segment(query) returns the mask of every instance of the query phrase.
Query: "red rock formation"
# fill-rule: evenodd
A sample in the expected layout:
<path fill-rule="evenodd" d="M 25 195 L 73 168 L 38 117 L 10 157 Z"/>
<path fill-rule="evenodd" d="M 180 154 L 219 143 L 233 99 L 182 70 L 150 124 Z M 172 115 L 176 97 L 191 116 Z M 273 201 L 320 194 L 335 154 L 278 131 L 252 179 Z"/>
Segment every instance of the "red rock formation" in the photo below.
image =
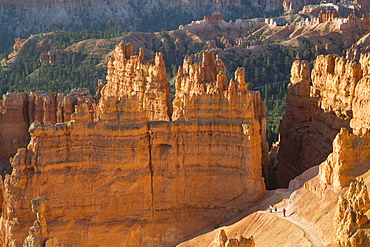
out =
<path fill-rule="evenodd" d="M 368 238 L 365 233 L 360 228 L 368 222 L 368 218 L 365 214 L 370 208 L 370 202 L 368 193 L 367 188 L 361 177 L 358 181 L 351 183 L 347 192 L 343 198 L 341 195 L 338 201 L 338 206 L 335 217 L 334 222 L 335 227 L 337 231 L 338 246 L 344 247 L 348 246 L 353 247 L 365 246 L 369 244 Z"/>
<path fill-rule="evenodd" d="M 16 53 L 20 50 L 26 40 L 27 39 L 22 39 L 18 37 L 18 38 L 15 39 L 15 44 L 13 46 L 13 52 Z"/>
<path fill-rule="evenodd" d="M 309 73 L 309 66 L 307 61 L 303 61 L 295 60 L 292 65 L 290 82 L 288 89 L 286 109 L 279 128 L 280 137 L 280 141 L 278 157 L 278 165 L 277 178 L 280 186 L 287 186 L 287 182 L 288 182 L 306 169 L 301 163 L 301 153 L 302 147 L 308 135 L 309 127 L 311 120 L 310 93 L 310 83 L 311 79 Z"/>
<path fill-rule="evenodd" d="M 0 106 L 0 153 L 1 173 L 3 174 L 6 169 L 9 174 L 10 163 L 9 165 L 9 158 L 15 155 L 19 147 L 25 147 L 29 141 L 30 137 L 27 130 L 29 126 L 28 119 L 24 114 L 28 112 L 24 112 L 24 105 L 27 105 L 27 100 L 26 94 L 22 93 L 20 94 L 8 94 L 4 96 Z"/>
<path fill-rule="evenodd" d="M 57 50 L 55 51 L 50 51 L 43 53 L 40 54 L 40 61 L 41 63 L 46 62 L 50 64 L 50 65 L 54 65 L 57 61 L 65 57 L 70 57 L 72 56 L 72 52 L 71 51 Z"/>
<path fill-rule="evenodd" d="M 300 123 L 301 120 L 295 117 L 288 118 L 294 114 L 288 111 L 282 122 L 280 130 L 281 136 L 280 148 L 278 158 L 278 174 L 277 178 L 280 186 L 287 186 L 289 180 L 296 176 L 306 169 L 313 166 L 318 165 L 326 159 L 329 154 L 333 151 L 332 142 L 342 127 L 351 129 L 349 123 L 354 114 L 354 106 L 351 101 L 358 98 L 355 89 L 362 75 L 361 65 L 353 61 L 331 55 L 326 56 L 319 56 L 315 62 L 311 77 L 312 83 L 310 98 L 310 106 L 306 105 L 301 107 L 300 110 L 307 113 L 311 106 L 311 115 L 305 117 L 306 121 Z M 287 95 L 287 110 L 292 103 L 295 108 L 295 102 L 290 100 L 291 94 Z M 307 90 L 302 100 L 307 101 Z M 297 126 L 295 131 L 291 130 L 291 126 Z M 286 178 L 282 177 L 287 173 L 291 175 Z M 311 119 L 308 129 L 307 126 L 309 117 Z M 301 136 L 296 141 L 294 136 Z M 293 148 L 294 152 L 289 151 L 289 148 Z M 307 130 L 306 134 L 302 135 Z"/>
<path fill-rule="evenodd" d="M 343 129 L 336 137 L 333 143 L 333 151 L 324 162 L 320 165 L 320 178 L 325 184 L 332 185 L 334 188 L 339 189 L 349 186 L 351 182 L 355 181 L 357 176 L 365 173 L 369 168 L 368 162 L 369 162 L 370 149 L 369 140 L 370 136 L 369 133 L 361 135 L 350 134 L 347 130 Z"/>
<path fill-rule="evenodd" d="M 245 238 L 241 235 L 240 235 L 236 238 L 228 238 L 225 232 L 226 231 L 222 229 L 218 234 L 213 242 L 209 245 L 207 246 L 212 247 L 255 247 L 255 244 L 253 238 Z"/>
<path fill-rule="evenodd" d="M 107 80 L 109 83 L 101 90 L 101 99 L 100 110 L 104 111 L 108 101 L 114 104 L 119 104 L 137 97 L 138 104 L 136 108 L 129 109 L 134 115 L 137 112 L 146 112 L 147 119 L 150 121 L 168 121 L 172 108 L 170 104 L 169 85 L 166 79 L 166 70 L 161 53 L 156 53 L 154 60 L 148 61 L 144 61 L 144 56 L 143 49 L 141 49 L 139 55 L 135 56 L 132 44 L 125 46 L 117 46 L 108 64 L 108 71 Z M 127 119 L 134 119 L 129 116 Z M 99 114 L 104 114 L 101 111 Z"/>
<path fill-rule="evenodd" d="M 249 92 L 248 85 L 245 81 L 243 68 L 238 68 L 235 74 L 235 80 L 231 80 L 228 84 L 226 76 L 226 69 L 222 61 L 214 57 L 214 52 L 204 52 L 201 58 L 195 58 L 189 57 L 185 59 L 182 67 L 179 67 L 176 83 L 176 97 L 173 103 L 174 107 L 172 120 L 182 120 L 186 119 L 188 121 L 195 120 L 201 117 L 204 119 L 221 119 L 224 121 L 233 122 L 240 124 L 247 119 L 254 119 L 258 121 L 260 134 L 262 138 L 261 142 L 262 154 L 262 162 L 265 175 L 267 167 L 268 146 L 266 140 L 266 119 L 264 113 L 264 109 L 263 102 L 261 101 L 259 92 Z M 198 62 L 193 62 L 193 60 L 202 60 Z M 204 109 L 198 105 L 205 105 Z"/>
<path fill-rule="evenodd" d="M 321 2 L 318 0 L 307 0 L 303 1 L 295 0 L 283 0 L 283 7 L 285 11 L 289 12 L 294 11 L 298 11 L 300 10 L 307 5 L 311 6 L 311 4 L 318 4 Z"/>
<path fill-rule="evenodd" d="M 223 20 L 222 14 L 220 13 L 214 13 L 210 16 L 204 16 L 204 21 L 210 24 L 215 24 L 220 25 L 222 20 Z"/>
<path fill-rule="evenodd" d="M 29 234 L 23 243 L 23 247 L 25 247 L 44 246 L 46 241 L 48 238 L 48 234 L 45 216 L 44 214 L 45 212 L 45 198 L 41 196 L 40 196 L 32 200 L 31 199 L 32 207 L 32 211 L 36 214 L 37 218 L 37 219 L 33 224 L 28 230 Z"/>
<path fill-rule="evenodd" d="M 5 95 L 0 103 L 0 170 L 2 174 L 5 170 L 8 174 L 10 170 L 9 158 L 15 155 L 19 147 L 26 147 L 30 139 L 28 131 L 30 124 L 36 120 L 45 125 L 58 123 L 70 120 L 71 115 L 74 111 L 75 106 L 86 102 L 92 109 L 94 100 L 87 89 L 80 89 L 78 90 L 72 90 L 71 93 L 65 96 L 62 94 L 38 92 L 31 91 L 24 93 L 9 93 Z"/>
<path fill-rule="evenodd" d="M 334 21 L 335 18 L 339 17 L 339 13 L 336 11 L 324 11 L 326 12 L 321 11 L 318 16 L 319 22 L 322 23 L 320 22 Z"/>
<path fill-rule="evenodd" d="M 131 46 L 119 46 L 109 63 L 108 82 L 101 91 L 101 98 L 95 109 L 85 104 L 78 105 L 69 122 L 45 125 L 36 121 L 30 128 L 31 140 L 28 146 L 19 150 L 12 161 L 14 168 L 12 175 L 6 177 L 4 184 L 4 199 L 1 224 L 2 245 L 12 244 L 16 240 L 16 246 L 26 237 L 28 225 L 32 224 L 33 218 L 29 211 L 29 200 L 42 194 L 48 202 L 49 208 L 46 217 L 49 234 L 55 237 L 64 245 L 89 246 L 95 245 L 126 246 L 172 246 L 198 232 L 232 217 L 261 197 L 264 191 L 264 184 L 261 176 L 262 140 L 259 122 L 264 113 L 255 111 L 263 108 L 258 95 L 250 93 L 244 80 L 244 70 L 238 69 L 235 80 L 227 84 L 224 65 L 211 54 L 203 54 L 203 63 L 185 63 L 179 73 L 173 121 L 167 121 L 166 94 L 164 67 L 160 54 L 156 54 L 154 61 L 144 61 L 141 53 L 135 57 Z"/>

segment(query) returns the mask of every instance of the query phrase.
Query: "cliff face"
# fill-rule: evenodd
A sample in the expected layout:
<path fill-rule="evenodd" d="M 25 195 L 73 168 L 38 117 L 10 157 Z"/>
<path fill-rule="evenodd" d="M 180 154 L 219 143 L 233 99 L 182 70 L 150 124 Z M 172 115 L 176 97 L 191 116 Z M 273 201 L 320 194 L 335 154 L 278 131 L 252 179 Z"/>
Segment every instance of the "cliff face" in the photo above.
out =
<path fill-rule="evenodd" d="M 368 71 L 369 55 L 365 54 L 361 56 L 359 63 L 332 55 L 317 57 L 311 75 L 312 83 L 310 97 L 310 105 L 303 107 L 301 111 L 311 109 L 310 122 L 301 124 L 298 120 L 287 122 L 290 113 L 287 108 L 286 116 L 283 118 L 281 142 L 279 158 L 283 157 L 287 152 L 286 143 L 288 141 L 298 145 L 303 144 L 294 151 L 301 158 L 295 164 L 297 170 L 306 164 L 314 165 L 320 163 L 318 176 L 304 184 L 303 188 L 293 193 L 290 198 L 288 211 L 295 212 L 296 216 L 315 228 L 326 245 L 343 246 L 369 246 L 368 224 L 369 199 L 366 183 L 369 184 L 369 174 L 370 140 L 368 107 L 369 97 Z M 304 128 L 307 132 L 303 137 L 303 141 L 299 142 L 291 137 L 300 134 L 295 129 Z M 287 123 L 297 128 L 287 131 Z M 307 92 L 300 99 L 307 101 Z M 303 62 L 296 61 L 295 67 Z M 286 104 L 292 104 L 292 100 L 288 100 Z M 279 169 L 284 165 L 280 163 Z M 288 98 L 292 98 L 291 92 Z M 292 106 L 298 106 L 295 102 Z M 282 175 L 285 169 L 281 169 Z M 287 159 L 283 161 L 290 163 Z M 293 165 L 289 168 L 294 169 Z"/>
<path fill-rule="evenodd" d="M 26 147 L 30 139 L 30 135 L 28 132 L 28 128 L 32 122 L 37 121 L 45 125 L 58 123 L 70 120 L 70 116 L 74 111 L 74 106 L 79 104 L 86 103 L 91 107 L 94 101 L 88 90 L 79 90 L 74 90 L 69 94 L 67 95 L 52 93 L 35 92 L 31 91 L 24 93 L 10 93 L 4 96 L 0 106 L 0 165 L 0 171 L 2 175 L 5 170 L 8 174 L 11 170 L 9 160 L 9 158 L 15 155 L 19 147 Z"/>
<path fill-rule="evenodd" d="M 309 78 L 299 84 L 306 84 L 306 90 L 298 95 L 294 91 L 289 91 L 287 98 L 287 110 L 280 127 L 281 139 L 280 143 L 281 147 L 278 156 L 278 173 L 277 177 L 280 186 L 287 186 L 289 180 L 308 168 L 317 165 L 326 160 L 327 156 L 333 151 L 333 144 L 334 139 L 339 132 L 341 128 L 346 128 L 351 131 L 353 127 L 358 127 L 365 122 L 356 123 L 357 119 L 366 119 L 367 114 L 363 109 L 363 104 L 359 102 L 366 87 L 367 76 L 364 76 L 360 64 L 353 61 L 331 55 L 326 56 L 319 56 L 315 61 L 313 70 L 311 74 L 312 86 L 309 92 L 308 85 Z M 293 85 L 295 71 L 294 67 L 298 65 L 294 63 L 292 70 Z M 308 67 L 306 66 L 304 74 L 309 75 Z M 292 111 L 291 108 L 296 109 L 300 111 Z M 349 123 L 354 117 L 353 124 Z M 304 121 L 300 118 L 303 116 Z"/>
<path fill-rule="evenodd" d="M 364 183 L 363 179 L 361 178 L 357 181 L 351 183 L 347 192 L 344 196 L 339 198 L 338 203 L 337 211 L 335 217 L 334 224 L 337 230 L 337 237 L 339 246 L 351 246 L 355 247 L 360 246 L 364 246 L 369 244 L 368 239 L 365 232 L 360 229 L 368 222 L 368 218 L 365 214 L 370 208 L 370 202 L 367 187 Z"/>
<path fill-rule="evenodd" d="M 193 63 L 186 60 L 178 76 L 177 88 L 188 87 L 189 91 L 180 90 L 176 93 L 174 112 L 170 121 L 171 106 L 168 101 L 168 85 L 161 55 L 157 53 L 153 61 L 144 61 L 142 51 L 136 57 L 131 46 L 118 46 L 109 63 L 107 83 L 101 90 L 101 97 L 99 103 L 78 105 L 68 122 L 46 125 L 36 121 L 30 127 L 31 140 L 27 147 L 20 149 L 12 160 L 13 172 L 4 180 L 2 218 L 1 223 L 2 245 L 20 245 L 27 235 L 27 230 L 34 220 L 29 208 L 31 199 L 41 196 L 45 197 L 47 207 L 44 215 L 47 223 L 49 237 L 56 237 L 63 245 L 90 246 L 94 245 L 127 246 L 171 246 L 198 232 L 232 217 L 262 196 L 264 187 L 261 171 L 263 140 L 261 136 L 260 121 L 264 122 L 262 102 L 257 94 L 248 92 L 243 70 L 236 71 L 236 78 L 228 83 L 224 74 L 225 68 L 222 62 L 214 58 L 212 53 L 203 54 L 201 61 Z M 233 113 L 224 117 L 217 111 Z"/>
<path fill-rule="evenodd" d="M 280 138 L 278 158 L 278 165 L 277 178 L 279 183 L 285 186 L 299 174 L 300 174 L 306 169 L 301 163 L 301 151 L 305 141 L 307 138 L 312 116 L 310 102 L 310 83 L 311 79 L 309 73 L 309 66 L 307 61 L 303 61 L 295 60 L 292 65 L 290 83 L 288 87 L 287 101 L 285 113 L 279 126 Z"/>
<path fill-rule="evenodd" d="M 294 61 L 292 68 L 292 73 L 286 112 L 281 124 L 281 143 L 278 155 L 288 155 L 285 162 L 292 158 L 298 159 L 309 149 L 316 151 L 317 147 L 308 145 L 319 145 L 318 141 L 307 141 L 328 132 L 333 129 L 339 129 L 331 145 L 332 150 L 322 163 L 299 176 L 289 185 L 289 192 L 281 189 L 271 192 L 255 205 L 251 214 L 219 229 L 211 231 L 184 242 L 178 246 L 223 246 L 227 238 L 226 233 L 234 237 L 239 235 L 252 236 L 256 246 L 288 246 L 295 242 L 305 246 L 313 246 L 364 247 L 370 244 L 370 231 L 368 219 L 370 211 L 368 189 L 370 182 L 370 129 L 368 123 L 368 113 L 369 91 L 368 76 L 369 55 L 363 55 L 358 63 L 335 56 L 321 56 L 317 58 L 311 77 L 308 68 L 308 63 L 304 61 Z M 340 128 L 333 124 L 333 113 L 338 118 L 338 122 L 344 119 L 347 123 L 347 128 Z M 278 214 L 265 212 L 269 204 L 278 207 Z M 322 131 L 310 133 L 311 129 L 318 124 L 318 116 L 322 117 L 323 123 L 313 129 Z M 284 207 L 288 211 L 287 217 L 278 217 Z M 322 112 L 320 116 L 315 113 L 319 106 Z M 293 164 L 286 169 L 300 169 Z M 293 222 L 298 229 L 290 228 Z M 302 156 L 306 161 L 311 161 L 306 156 Z M 303 237 L 295 240 L 300 233 Z M 308 86 L 312 77 L 312 87 Z M 291 234 L 297 236 L 284 236 L 284 234 Z M 290 239 L 287 244 L 283 239 Z M 284 174 L 289 175 L 288 171 Z"/>

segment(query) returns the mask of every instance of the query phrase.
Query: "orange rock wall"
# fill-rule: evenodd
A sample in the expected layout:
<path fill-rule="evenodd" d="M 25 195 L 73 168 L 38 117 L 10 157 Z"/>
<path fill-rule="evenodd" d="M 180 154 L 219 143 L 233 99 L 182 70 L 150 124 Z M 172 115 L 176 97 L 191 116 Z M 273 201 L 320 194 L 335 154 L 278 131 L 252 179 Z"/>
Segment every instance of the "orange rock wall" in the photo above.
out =
<path fill-rule="evenodd" d="M 30 139 L 28 129 L 31 123 L 36 120 L 43 124 L 54 124 L 58 122 L 68 121 L 70 120 L 70 116 L 74 111 L 74 105 L 86 102 L 91 106 L 94 101 L 88 90 L 75 90 L 66 96 L 62 94 L 35 92 L 31 91 L 24 93 L 10 93 L 4 96 L 0 106 L 0 169 L 2 173 L 10 168 L 9 158 L 15 155 L 19 147 L 26 147 Z"/>
<path fill-rule="evenodd" d="M 277 177 L 280 186 L 287 186 L 290 179 L 298 175 L 303 171 L 324 161 L 333 150 L 332 144 L 334 139 L 339 132 L 341 128 L 346 128 L 351 131 L 354 127 L 356 119 L 366 117 L 367 113 L 363 110 L 355 111 L 356 107 L 364 108 L 355 105 L 363 104 L 358 102 L 361 94 L 365 89 L 364 84 L 368 80 L 362 76 L 361 64 L 333 55 L 326 56 L 320 56 L 315 60 L 314 67 L 311 74 L 312 85 L 310 91 L 306 90 L 304 94 L 299 96 L 297 102 L 297 95 L 289 91 L 287 98 L 287 110 L 282 122 L 280 129 L 281 137 L 278 158 L 278 173 Z M 351 118 L 355 118 L 352 125 L 350 126 Z M 304 106 L 298 103 L 302 101 L 306 102 Z M 292 78 L 294 78 L 294 65 L 292 71 Z M 296 108 L 300 111 L 292 111 L 291 108 Z M 309 96 L 310 105 L 306 104 Z M 306 121 L 300 120 L 303 115 Z M 294 147 L 292 152 L 289 147 Z M 308 73 L 308 66 L 305 73 Z"/>
<path fill-rule="evenodd" d="M 5 96 L 1 102 L 0 111 L 0 157 L 1 173 L 10 168 L 9 159 L 10 157 L 14 156 L 18 148 L 22 146 L 25 147 L 30 140 L 30 136 L 28 132 L 28 126 L 27 119 L 24 115 L 24 106 L 26 102 L 26 94 L 9 94 Z"/>
<path fill-rule="evenodd" d="M 30 211 L 30 200 L 39 196 L 45 197 L 47 206 L 45 217 L 50 237 L 56 237 L 61 244 L 81 246 L 172 246 L 189 237 L 234 216 L 260 198 L 265 191 L 261 168 L 263 140 L 261 136 L 260 121 L 264 121 L 263 112 L 254 112 L 263 106 L 258 94 L 250 93 L 244 80 L 244 71 L 239 69 L 236 73 L 236 78 L 228 83 L 223 73 L 225 69 L 223 63 L 211 53 L 203 54 L 201 62 L 193 63 L 186 60 L 178 77 L 177 89 L 187 85 L 189 91 L 177 91 L 171 122 L 169 113 L 171 108 L 167 100 L 168 84 L 164 79 L 161 55 L 157 54 L 154 61 L 144 61 L 142 52 L 135 56 L 131 46 L 118 46 L 108 66 L 108 83 L 101 91 L 101 99 L 96 105 L 80 104 L 71 117 L 71 121 L 47 125 L 36 122 L 30 127 L 31 140 L 27 148 L 20 149 L 12 161 L 14 171 L 4 182 L 4 202 L 1 224 L 2 244 L 20 246 L 35 218 Z"/>
<path fill-rule="evenodd" d="M 108 70 L 107 81 L 110 82 L 101 90 L 101 102 L 99 115 L 104 115 L 106 102 L 113 101 L 113 104 L 119 104 L 125 100 L 133 96 L 138 98 L 138 108 L 132 110 L 136 110 L 140 112 L 145 111 L 147 116 L 147 120 L 152 121 L 168 121 L 172 110 L 170 103 L 169 85 L 166 79 L 166 68 L 161 53 L 156 53 L 153 61 L 144 61 L 144 54 L 142 48 L 138 56 L 134 55 L 133 45 L 126 46 L 117 46 L 108 64 Z"/>
<path fill-rule="evenodd" d="M 307 61 L 303 61 L 295 60 L 292 65 L 290 83 L 288 86 L 286 109 L 279 128 L 280 136 L 280 140 L 278 158 L 278 165 L 277 178 L 280 186 L 287 186 L 287 182 L 295 178 L 298 174 L 302 173 L 305 169 L 301 164 L 301 153 L 302 147 L 307 137 L 312 115 L 310 103 L 310 83 L 311 79 L 309 73 L 309 66 Z"/>

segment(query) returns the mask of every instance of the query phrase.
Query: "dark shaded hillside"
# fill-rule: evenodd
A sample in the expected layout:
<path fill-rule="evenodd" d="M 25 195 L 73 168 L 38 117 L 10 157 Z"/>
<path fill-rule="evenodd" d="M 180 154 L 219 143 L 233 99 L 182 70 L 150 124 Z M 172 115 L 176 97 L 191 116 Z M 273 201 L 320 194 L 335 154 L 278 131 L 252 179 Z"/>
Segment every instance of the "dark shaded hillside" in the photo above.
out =
<path fill-rule="evenodd" d="M 170 1 L 162 0 L 156 1 L 142 0 L 138 1 L 131 0 L 127 1 L 123 0 L 111 1 L 72 1 L 68 5 L 69 1 L 57 2 L 36 2 L 32 6 L 27 2 L 23 3 L 20 1 L 16 3 L 3 1 L 0 10 L 0 49 L 0 53 L 9 52 L 9 48 L 16 37 L 26 38 L 31 34 L 46 32 L 59 29 L 64 30 L 71 30 L 75 31 L 85 29 L 101 30 L 102 31 L 114 26 L 121 25 L 126 31 L 138 31 L 151 32 L 155 31 L 176 29 L 179 25 L 189 23 L 193 20 L 202 19 L 204 15 L 209 15 L 215 12 L 221 12 L 224 16 L 225 20 L 230 20 L 277 15 L 282 13 L 282 7 L 270 3 L 268 8 L 266 2 L 259 5 L 252 4 L 250 0 L 244 0 L 237 4 L 233 4 L 240 1 L 230 1 L 230 4 L 224 5 L 214 2 L 198 5 L 180 1 Z"/>

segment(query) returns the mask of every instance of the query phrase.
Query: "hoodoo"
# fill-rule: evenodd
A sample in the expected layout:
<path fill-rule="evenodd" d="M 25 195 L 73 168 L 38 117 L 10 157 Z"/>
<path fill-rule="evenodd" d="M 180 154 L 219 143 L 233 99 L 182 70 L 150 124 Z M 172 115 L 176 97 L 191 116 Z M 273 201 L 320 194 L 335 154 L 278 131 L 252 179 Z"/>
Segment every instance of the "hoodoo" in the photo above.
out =
<path fill-rule="evenodd" d="M 265 193 L 261 163 L 266 159 L 262 154 L 266 147 L 264 132 L 260 127 L 265 121 L 262 102 L 258 93 L 250 92 L 244 80 L 244 70 L 238 69 L 233 80 L 227 82 L 224 64 L 211 53 L 204 53 L 193 59 L 187 58 L 179 70 L 174 107 L 170 104 L 168 84 L 163 60 L 160 53 L 156 54 L 154 60 L 145 61 L 142 51 L 136 56 L 132 46 L 117 46 L 108 65 L 107 84 L 101 88 L 99 102 L 77 104 L 69 121 L 57 123 L 33 122 L 29 129 L 31 139 L 27 147 L 20 149 L 11 161 L 13 168 L 12 174 L 6 176 L 2 189 L 3 196 L 1 224 L 1 246 L 21 246 L 34 219 L 30 206 L 31 199 L 43 196 L 46 207 L 43 213 L 49 238 L 58 240 L 61 244 L 81 246 L 105 245 L 116 246 L 172 246 L 199 232 L 231 218 L 260 198 Z"/>
<path fill-rule="evenodd" d="M 365 56 L 363 56 L 360 63 L 334 55 L 328 55 L 326 56 L 320 56 L 315 60 L 314 67 L 310 76 L 308 65 L 302 62 L 295 62 L 292 67 L 292 75 L 287 98 L 287 108 L 280 127 L 281 145 L 278 156 L 278 170 L 277 177 L 280 186 L 288 186 L 289 181 L 307 169 L 323 162 L 333 150 L 333 141 L 343 127 L 351 131 L 353 127 L 360 127 L 357 123 L 366 114 L 363 110 L 364 100 L 359 104 L 359 99 L 363 97 L 362 89 L 365 90 L 364 83 L 367 82 L 365 71 L 367 69 Z M 309 87 L 309 81 L 312 81 L 312 88 Z"/>

